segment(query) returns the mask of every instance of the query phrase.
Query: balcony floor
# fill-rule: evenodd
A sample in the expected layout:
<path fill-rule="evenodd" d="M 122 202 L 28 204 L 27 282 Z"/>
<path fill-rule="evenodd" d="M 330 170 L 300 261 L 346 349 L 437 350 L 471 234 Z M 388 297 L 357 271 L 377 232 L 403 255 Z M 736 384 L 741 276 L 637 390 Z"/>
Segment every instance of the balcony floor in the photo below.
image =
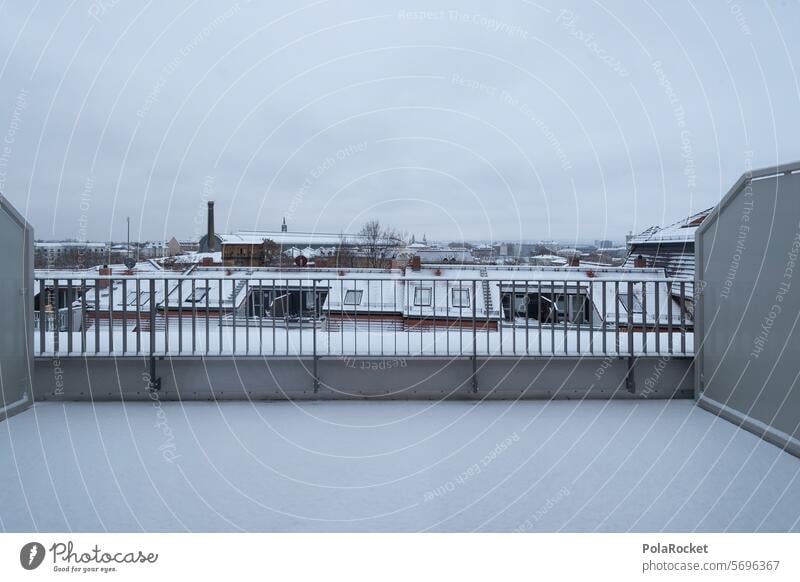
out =
<path fill-rule="evenodd" d="M 631 402 L 621 401 L 304 403 L 151 403 L 121 404 L 43 403 L 0 424 L 0 529 L 10 531 L 185 531 L 406 531 L 410 530 L 571 531 L 800 531 L 800 460 L 684 400 Z"/>

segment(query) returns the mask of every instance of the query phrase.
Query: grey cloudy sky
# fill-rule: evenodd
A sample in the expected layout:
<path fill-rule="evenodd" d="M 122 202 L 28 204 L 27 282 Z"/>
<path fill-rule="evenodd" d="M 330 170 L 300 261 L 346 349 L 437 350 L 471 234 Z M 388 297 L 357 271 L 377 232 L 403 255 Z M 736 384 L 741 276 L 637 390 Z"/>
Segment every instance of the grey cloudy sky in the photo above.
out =
<path fill-rule="evenodd" d="M 12 0 L 0 6 L 0 190 L 30 219 L 39 238 L 124 239 L 126 214 L 131 216 L 135 238 L 195 237 L 202 231 L 205 199 L 217 200 L 217 229 L 276 228 L 285 214 L 292 230 L 353 231 L 373 216 L 400 229 L 438 239 L 621 239 L 626 231 L 672 221 L 714 204 L 746 169 L 800 159 L 800 91 L 798 87 L 800 5 L 797 1 L 601 2 L 353 2 L 150 2 L 122 0 L 51 2 Z"/>

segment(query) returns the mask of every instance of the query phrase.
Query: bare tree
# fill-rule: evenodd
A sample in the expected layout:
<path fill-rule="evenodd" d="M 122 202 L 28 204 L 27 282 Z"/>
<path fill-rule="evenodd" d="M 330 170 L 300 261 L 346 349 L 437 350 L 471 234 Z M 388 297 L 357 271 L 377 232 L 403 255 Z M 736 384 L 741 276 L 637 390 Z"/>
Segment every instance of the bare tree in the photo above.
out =
<path fill-rule="evenodd" d="M 390 227 L 382 225 L 377 219 L 373 219 L 364 224 L 359 232 L 359 239 L 358 243 L 367 267 L 380 267 L 385 265 L 386 261 L 391 259 L 397 249 L 403 245 L 403 237 L 400 232 Z"/>
<path fill-rule="evenodd" d="M 280 245 L 271 239 L 265 239 L 262 244 L 263 256 L 263 264 L 266 266 L 274 266 L 282 264 L 282 254 Z"/>

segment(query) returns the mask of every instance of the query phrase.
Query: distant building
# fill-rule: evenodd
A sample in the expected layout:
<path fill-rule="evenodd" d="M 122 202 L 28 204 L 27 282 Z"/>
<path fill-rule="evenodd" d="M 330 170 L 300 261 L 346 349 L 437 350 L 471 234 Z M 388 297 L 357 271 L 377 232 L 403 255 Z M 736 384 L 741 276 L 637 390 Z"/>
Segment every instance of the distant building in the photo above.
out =
<path fill-rule="evenodd" d="M 162 241 L 150 241 L 143 244 L 139 250 L 139 256 L 143 258 L 162 258 L 168 256 L 169 243 Z"/>
<path fill-rule="evenodd" d="M 427 248 L 423 249 L 418 249 L 415 253 L 420 259 L 421 264 L 470 264 L 475 262 L 474 256 L 470 250 L 465 248 Z"/>
<path fill-rule="evenodd" d="M 82 241 L 39 241 L 34 243 L 34 259 L 37 267 L 75 266 L 89 266 L 108 262 L 111 247 L 109 243 Z"/>
<path fill-rule="evenodd" d="M 288 232 L 288 229 L 279 231 L 240 231 L 228 234 L 217 235 L 222 254 L 222 263 L 227 266 L 262 266 L 266 264 L 284 263 L 291 265 L 301 254 L 307 261 L 317 256 L 332 256 L 342 247 L 357 249 L 362 238 L 355 235 L 345 235 L 321 233 Z"/>
<path fill-rule="evenodd" d="M 641 260 L 646 267 L 663 269 L 668 277 L 690 280 L 694 279 L 695 262 L 694 251 L 694 236 L 697 229 L 714 208 L 709 208 L 665 227 L 652 226 L 638 235 L 631 236 L 628 242 L 628 254 L 624 267 L 634 267 L 637 259 Z"/>
<path fill-rule="evenodd" d="M 548 254 L 541 255 L 534 255 L 529 258 L 529 264 L 533 266 L 563 266 L 567 264 L 567 259 L 558 255 Z"/>
<path fill-rule="evenodd" d="M 166 256 L 173 257 L 180 254 L 183 252 L 180 241 L 173 237 L 166 243 Z"/>

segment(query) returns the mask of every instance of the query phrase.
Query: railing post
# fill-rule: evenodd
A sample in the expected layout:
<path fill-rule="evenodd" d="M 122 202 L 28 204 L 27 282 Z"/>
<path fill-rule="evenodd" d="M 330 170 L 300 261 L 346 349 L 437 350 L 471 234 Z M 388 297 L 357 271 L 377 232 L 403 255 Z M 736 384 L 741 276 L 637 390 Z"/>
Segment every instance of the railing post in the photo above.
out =
<path fill-rule="evenodd" d="M 156 336 L 155 327 L 156 323 L 155 278 L 149 279 L 149 314 L 150 336 L 149 346 L 150 358 L 150 367 L 149 390 L 159 392 L 161 389 L 161 379 L 157 376 L 155 355 L 156 347 Z"/>
<path fill-rule="evenodd" d="M 477 284 L 474 279 L 472 282 L 472 330 L 473 338 L 472 345 L 473 343 L 472 364 L 472 389 L 473 393 L 478 393 L 477 363 L 477 323 L 476 318 L 477 312 L 476 308 L 477 304 L 476 297 L 476 290 Z M 487 325 L 488 323 L 488 316 L 487 318 Z"/>
<path fill-rule="evenodd" d="M 312 333 L 312 350 L 313 348 L 312 361 L 313 387 L 314 394 L 317 394 L 319 390 L 319 381 L 317 363 L 317 322 L 318 318 L 317 303 L 316 278 L 312 283 L 312 295 L 314 310 L 313 310 Z"/>

